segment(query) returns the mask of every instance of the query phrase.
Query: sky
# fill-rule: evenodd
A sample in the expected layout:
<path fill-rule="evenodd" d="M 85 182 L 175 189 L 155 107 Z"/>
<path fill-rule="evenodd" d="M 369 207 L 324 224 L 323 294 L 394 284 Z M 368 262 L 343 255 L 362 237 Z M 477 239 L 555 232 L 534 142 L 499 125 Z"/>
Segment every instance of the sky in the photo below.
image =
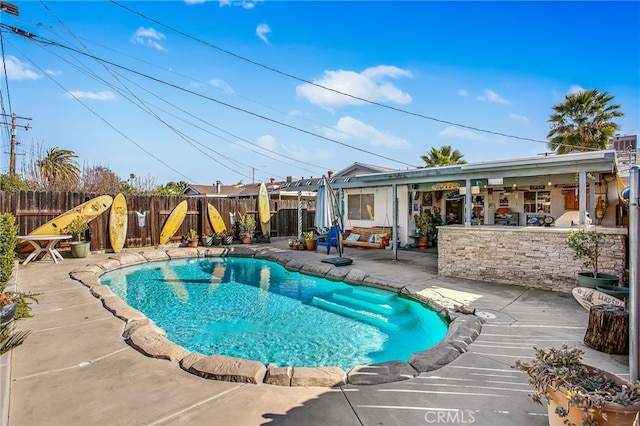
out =
<path fill-rule="evenodd" d="M 546 143 L 552 107 L 576 91 L 594 89 L 613 95 L 625 117 L 616 120 L 622 135 L 640 135 L 640 2 L 428 1 L 139 1 L 18 1 L 19 17 L 0 11 L 0 23 L 32 33 L 32 38 L 20 36 L 8 27 L 2 27 L 0 81 L 3 114 L 15 113 L 29 129 L 17 128 L 18 173 L 31 152 L 56 147 L 77 153 L 79 165 L 108 167 L 125 180 L 132 174 L 164 184 L 173 180 L 197 184 L 234 184 L 319 176 L 359 162 L 403 170 L 425 165 L 419 156 L 446 145 L 461 152 L 468 162 L 523 158 L 549 152 Z M 10 128 L 2 126 L 0 174 L 9 171 Z"/>

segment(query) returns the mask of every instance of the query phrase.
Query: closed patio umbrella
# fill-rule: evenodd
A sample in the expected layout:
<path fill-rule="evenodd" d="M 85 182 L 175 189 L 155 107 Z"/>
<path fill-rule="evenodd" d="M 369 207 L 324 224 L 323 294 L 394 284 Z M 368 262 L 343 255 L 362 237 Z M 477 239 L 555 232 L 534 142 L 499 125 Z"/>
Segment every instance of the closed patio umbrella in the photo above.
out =
<path fill-rule="evenodd" d="M 318 189 L 314 225 L 319 233 L 324 234 L 329 234 L 332 227 L 336 226 L 338 241 L 337 247 L 340 255 L 342 254 L 341 239 L 342 227 L 340 226 L 341 218 L 339 208 L 332 189 L 326 177 L 324 175 Z"/>

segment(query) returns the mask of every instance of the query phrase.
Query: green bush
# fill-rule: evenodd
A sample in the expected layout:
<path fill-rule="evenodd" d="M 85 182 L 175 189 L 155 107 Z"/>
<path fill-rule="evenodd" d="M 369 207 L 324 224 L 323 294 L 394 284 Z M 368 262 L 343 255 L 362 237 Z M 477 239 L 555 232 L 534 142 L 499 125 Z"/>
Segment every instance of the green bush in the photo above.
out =
<path fill-rule="evenodd" d="M 10 213 L 7 213 L 0 215 L 0 292 L 4 290 L 11 276 L 17 254 L 16 251 L 18 227 L 14 216 Z"/>

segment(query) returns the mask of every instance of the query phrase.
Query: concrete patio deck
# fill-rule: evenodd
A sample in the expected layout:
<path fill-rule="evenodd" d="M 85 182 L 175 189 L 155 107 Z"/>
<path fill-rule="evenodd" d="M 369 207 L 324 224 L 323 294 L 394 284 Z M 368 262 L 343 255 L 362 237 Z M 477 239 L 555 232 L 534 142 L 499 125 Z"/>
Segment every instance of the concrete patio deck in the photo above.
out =
<path fill-rule="evenodd" d="M 104 309 L 82 284 L 69 278 L 69 271 L 80 266 L 105 260 L 110 254 L 91 254 L 87 259 L 66 259 L 56 265 L 50 260 L 35 261 L 19 268 L 18 290 L 41 293 L 38 304 L 33 306 L 33 318 L 19 321 L 19 328 L 33 331 L 24 344 L 0 358 L 0 407 L 3 411 L 0 424 L 12 426 L 67 425 L 378 425 L 474 424 L 479 425 L 547 425 L 546 408 L 534 404 L 528 396 L 532 389 L 527 383 L 527 377 L 510 367 L 516 359 L 531 358 L 534 347 L 556 346 L 566 343 L 584 348 L 586 362 L 628 378 L 628 357 L 600 353 L 585 347 L 582 342 L 588 317 L 587 312 L 568 294 L 438 276 L 434 253 L 399 250 L 399 260 L 393 262 L 391 251 L 347 248 L 344 255 L 353 259 L 353 265 L 342 267 L 360 269 L 376 279 L 407 286 L 413 290 L 440 297 L 442 302 L 462 304 L 483 313 L 486 322 L 479 337 L 455 361 L 443 368 L 405 381 L 373 386 L 343 386 L 339 388 L 307 388 L 244 384 L 206 380 L 184 372 L 176 363 L 145 357 L 122 340 L 123 322 Z M 287 251 L 287 256 L 318 263 L 326 254 L 290 250 L 283 239 L 264 246 Z"/>

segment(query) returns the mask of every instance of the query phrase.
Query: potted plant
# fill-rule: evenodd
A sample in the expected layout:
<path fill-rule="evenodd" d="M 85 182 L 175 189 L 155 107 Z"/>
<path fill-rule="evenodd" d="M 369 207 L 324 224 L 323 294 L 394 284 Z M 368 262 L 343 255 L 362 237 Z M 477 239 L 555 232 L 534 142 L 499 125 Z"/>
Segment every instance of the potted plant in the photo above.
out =
<path fill-rule="evenodd" d="M 586 229 L 582 227 L 577 230 L 570 230 L 568 237 L 568 246 L 574 250 L 574 259 L 582 259 L 584 266 L 591 270 L 588 272 L 581 272 L 577 273 L 579 286 L 594 288 L 598 286 L 617 286 L 620 278 L 616 275 L 600 273 L 598 269 L 598 260 L 600 253 L 599 246 L 604 239 L 604 234 L 598 232 L 594 229 Z"/>
<path fill-rule="evenodd" d="M 225 245 L 229 245 L 233 243 L 233 241 L 234 237 L 232 232 L 228 231 L 225 231 L 221 233 L 222 237 L 222 244 Z"/>
<path fill-rule="evenodd" d="M 308 251 L 315 251 L 316 247 L 317 241 L 315 234 L 313 230 L 309 230 L 311 231 L 306 231 L 302 233 L 302 235 L 305 241 L 305 246 Z"/>
<path fill-rule="evenodd" d="M 415 225 L 418 232 L 418 244 L 419 248 L 428 248 L 429 237 L 433 234 L 433 215 L 429 210 L 425 210 L 425 211 L 418 215 L 414 216 Z"/>
<path fill-rule="evenodd" d="M 198 243 L 198 238 L 197 231 L 194 229 L 190 229 L 187 234 L 187 246 L 190 247 L 197 247 Z"/>
<path fill-rule="evenodd" d="M 90 247 L 90 241 L 84 241 L 84 234 L 89 228 L 88 222 L 83 216 L 78 216 L 70 222 L 66 227 L 61 230 L 61 233 L 66 234 L 70 234 L 73 236 L 73 240 L 70 245 L 71 249 L 71 256 L 75 258 L 83 258 L 88 255 Z"/>
<path fill-rule="evenodd" d="M 211 245 L 216 246 L 220 246 L 223 242 L 223 241 L 226 236 L 226 231 L 222 231 L 224 232 L 219 232 L 212 234 L 212 241 Z"/>
<path fill-rule="evenodd" d="M 513 367 L 529 375 L 529 382 L 537 392 L 530 396 L 535 403 L 542 404 L 542 396 L 546 399 L 550 425 L 577 425 L 591 426 L 599 424 L 624 425 L 631 425 L 640 409 L 640 382 L 630 383 L 610 373 L 582 363 L 582 350 L 565 344 L 560 348 L 534 349 L 536 353 L 534 359 L 528 362 L 516 361 Z"/>
<path fill-rule="evenodd" d="M 247 244 L 251 242 L 256 229 L 256 221 L 252 214 L 245 214 L 238 219 L 239 232 L 239 236 L 243 244 Z"/>

